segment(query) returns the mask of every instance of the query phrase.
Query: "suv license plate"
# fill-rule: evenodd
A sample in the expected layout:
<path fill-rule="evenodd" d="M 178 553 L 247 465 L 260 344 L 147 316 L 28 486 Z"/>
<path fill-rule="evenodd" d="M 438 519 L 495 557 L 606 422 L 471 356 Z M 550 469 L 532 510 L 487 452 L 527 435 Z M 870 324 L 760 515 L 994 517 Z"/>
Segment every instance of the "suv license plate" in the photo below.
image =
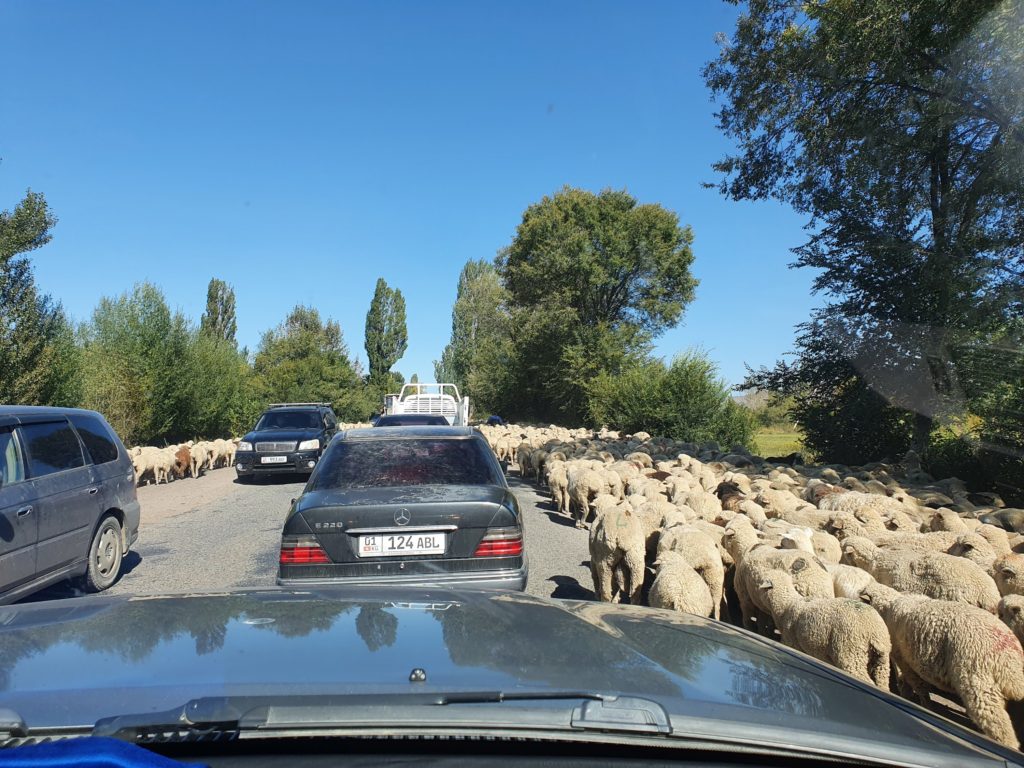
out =
<path fill-rule="evenodd" d="M 286 463 L 288 459 L 286 456 L 265 456 L 261 458 L 261 463 L 266 464 Z"/>
<path fill-rule="evenodd" d="M 435 554 L 441 554 L 445 553 L 446 537 L 444 533 L 421 533 L 415 532 L 404 534 L 383 534 L 363 535 L 359 536 L 358 553 L 360 557 L 372 557 Z"/>

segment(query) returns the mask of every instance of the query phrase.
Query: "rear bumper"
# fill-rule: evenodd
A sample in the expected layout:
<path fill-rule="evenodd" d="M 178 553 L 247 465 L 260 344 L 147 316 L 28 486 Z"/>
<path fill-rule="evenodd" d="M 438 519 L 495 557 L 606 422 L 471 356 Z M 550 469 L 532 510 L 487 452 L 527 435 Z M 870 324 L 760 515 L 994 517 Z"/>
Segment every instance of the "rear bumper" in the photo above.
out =
<path fill-rule="evenodd" d="M 249 476 L 259 474 L 274 474 L 297 473 L 310 474 L 319 460 L 321 451 L 317 450 L 279 454 L 248 452 L 236 452 L 234 465 L 238 476 Z M 262 458 L 272 456 L 284 456 L 286 460 L 280 463 L 266 464 L 261 463 Z M 309 466 L 309 462 L 313 462 L 314 467 Z"/>
<path fill-rule="evenodd" d="M 368 585 L 397 586 L 462 587 L 525 591 L 528 577 L 528 566 L 525 562 L 521 568 L 446 574 L 442 573 L 375 576 L 300 577 L 281 577 L 280 572 L 276 581 L 279 586 L 301 588 L 347 585 L 360 586 Z"/>

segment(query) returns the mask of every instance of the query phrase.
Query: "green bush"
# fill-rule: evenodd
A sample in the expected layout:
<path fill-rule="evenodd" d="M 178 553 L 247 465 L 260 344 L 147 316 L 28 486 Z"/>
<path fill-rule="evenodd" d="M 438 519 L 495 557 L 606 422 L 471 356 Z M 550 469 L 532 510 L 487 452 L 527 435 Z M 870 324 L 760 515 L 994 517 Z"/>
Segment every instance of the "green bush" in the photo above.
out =
<path fill-rule="evenodd" d="M 738 443 L 750 444 L 754 429 L 753 419 L 748 410 L 735 403 L 726 384 L 718 378 L 715 366 L 702 352 L 688 352 L 678 357 L 668 366 L 657 360 L 650 360 L 631 366 L 617 375 L 602 373 L 595 378 L 587 389 L 590 420 L 595 427 L 603 425 L 627 432 L 644 431 L 681 440 L 699 442 L 714 440 L 723 445 Z"/>

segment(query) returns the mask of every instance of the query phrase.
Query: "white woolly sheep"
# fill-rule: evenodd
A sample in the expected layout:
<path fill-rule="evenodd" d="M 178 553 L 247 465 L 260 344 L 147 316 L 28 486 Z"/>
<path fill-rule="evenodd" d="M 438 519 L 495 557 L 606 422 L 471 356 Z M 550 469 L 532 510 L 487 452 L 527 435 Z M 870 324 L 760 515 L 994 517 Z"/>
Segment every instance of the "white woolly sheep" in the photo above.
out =
<path fill-rule="evenodd" d="M 601 507 L 591 526 L 589 539 L 590 563 L 595 592 L 599 601 L 611 602 L 615 594 L 624 595 L 631 604 L 639 604 L 645 569 L 645 543 L 639 518 L 624 502 L 612 507 Z"/>
<path fill-rule="evenodd" d="M 862 598 L 878 611 L 888 627 L 893 644 L 892 659 L 898 668 L 903 686 L 913 692 L 922 704 L 929 704 L 928 686 L 958 695 L 972 721 L 989 737 L 1011 748 L 1018 748 L 1019 744 L 1006 709 L 1006 701 L 1024 699 L 1024 652 L 1020 642 L 1008 627 L 992 614 L 961 602 L 932 599 L 922 595 L 904 595 L 884 585 L 874 583 L 863 590 Z"/>
<path fill-rule="evenodd" d="M 648 592 L 648 602 L 651 607 L 679 611 L 705 617 L 710 616 L 717 609 L 717 605 L 701 575 L 679 553 L 667 551 L 658 556 L 656 576 Z"/>
<path fill-rule="evenodd" d="M 806 599 L 797 592 L 789 575 L 783 572 L 775 572 L 759 585 L 781 635 L 782 642 L 842 670 L 866 683 L 888 690 L 890 667 L 891 640 L 885 623 L 877 612 L 859 599 L 833 597 Z"/>
<path fill-rule="evenodd" d="M 661 560 L 666 553 L 673 552 L 681 556 L 700 576 L 706 584 L 713 601 L 712 618 L 719 619 L 724 590 L 725 570 L 719 548 L 720 542 L 695 525 L 683 525 L 665 529 L 659 538 L 657 545 L 657 559 Z"/>
<path fill-rule="evenodd" d="M 936 599 L 959 601 L 994 613 L 1000 594 L 993 580 L 983 569 L 971 561 L 944 553 L 889 550 L 879 548 L 869 540 L 861 537 L 850 537 L 843 542 L 843 563 L 860 567 L 869 573 L 880 583 L 903 592 L 919 593 Z"/>

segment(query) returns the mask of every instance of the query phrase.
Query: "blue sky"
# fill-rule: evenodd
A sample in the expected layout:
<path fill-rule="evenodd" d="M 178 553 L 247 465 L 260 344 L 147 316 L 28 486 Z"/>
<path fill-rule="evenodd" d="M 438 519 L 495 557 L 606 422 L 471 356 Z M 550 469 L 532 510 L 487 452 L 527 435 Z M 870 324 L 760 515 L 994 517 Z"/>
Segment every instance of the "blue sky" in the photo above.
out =
<path fill-rule="evenodd" d="M 641 201 L 661 203 L 692 225 L 699 288 L 679 327 L 659 338 L 656 351 L 667 358 L 691 346 L 707 349 L 728 382 L 741 380 L 745 365 L 770 364 L 792 347 L 793 325 L 805 319 L 812 305 L 810 272 L 787 269 L 790 248 L 803 241 L 802 220 L 782 205 L 730 202 L 700 184 L 715 179 L 710 167 L 730 146 L 717 132 L 700 68 L 716 52 L 715 33 L 732 31 L 736 8 L 713 0 L 686 2 L 178 2 L 5 0 L 0 6 L 0 208 L 12 208 L 28 187 L 44 193 L 59 219 L 52 243 L 33 254 L 38 283 L 80 321 L 87 318 L 101 295 L 118 295 L 143 279 L 161 286 L 170 304 L 199 321 L 210 277 L 223 278 L 236 288 L 239 342 L 254 349 L 263 330 L 280 322 L 295 303 L 310 304 L 340 322 L 350 351 L 364 363 L 363 323 L 377 277 L 402 290 L 408 306 L 409 349 L 395 368 L 427 380 L 449 334 L 457 277 L 467 259 L 488 258 L 509 242 L 525 207 L 564 186 L 626 188 Z"/>

